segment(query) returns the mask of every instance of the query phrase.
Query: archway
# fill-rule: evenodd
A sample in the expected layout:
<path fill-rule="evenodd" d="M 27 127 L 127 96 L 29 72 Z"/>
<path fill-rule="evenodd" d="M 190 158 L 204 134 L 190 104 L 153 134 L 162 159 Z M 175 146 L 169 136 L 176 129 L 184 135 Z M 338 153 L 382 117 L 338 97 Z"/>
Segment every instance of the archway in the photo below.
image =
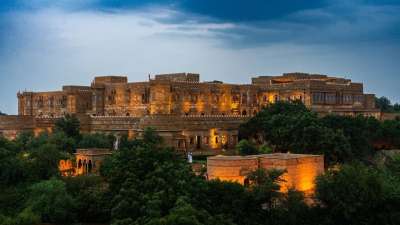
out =
<path fill-rule="evenodd" d="M 93 161 L 89 160 L 88 165 L 88 173 L 91 173 L 92 171 L 92 162 Z"/>

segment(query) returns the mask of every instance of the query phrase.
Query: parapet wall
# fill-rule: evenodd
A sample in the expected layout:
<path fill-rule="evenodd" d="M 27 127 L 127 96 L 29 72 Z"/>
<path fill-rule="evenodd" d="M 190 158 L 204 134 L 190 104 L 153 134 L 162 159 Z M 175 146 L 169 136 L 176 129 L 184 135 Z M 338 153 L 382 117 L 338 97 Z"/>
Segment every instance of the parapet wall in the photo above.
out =
<path fill-rule="evenodd" d="M 294 188 L 300 191 L 307 192 L 312 192 L 315 187 L 315 178 L 324 172 L 324 160 L 322 155 L 289 154 L 287 153 L 276 153 L 274 154 L 257 155 L 247 156 L 221 156 L 209 157 L 207 160 L 207 173 L 209 179 L 217 179 L 235 182 L 242 184 L 247 184 L 246 177 L 250 172 L 260 168 L 268 170 L 277 169 L 286 171 L 282 178 L 285 181 L 281 183 L 281 190 L 286 191 L 290 188 Z"/>
<path fill-rule="evenodd" d="M 165 80 L 179 82 L 199 82 L 199 74 L 189 73 L 174 73 L 172 74 L 161 74 L 155 75 L 155 80 Z"/>
<path fill-rule="evenodd" d="M 394 120 L 398 118 L 400 119 L 400 113 L 381 113 L 381 120 Z"/>
<path fill-rule="evenodd" d="M 33 131 L 33 130 L 36 126 L 35 122 L 34 117 L 30 116 L 12 116 L 6 115 L 8 116 L 0 116 L 0 134 L 9 139 L 14 139 L 20 132 L 25 131 Z"/>

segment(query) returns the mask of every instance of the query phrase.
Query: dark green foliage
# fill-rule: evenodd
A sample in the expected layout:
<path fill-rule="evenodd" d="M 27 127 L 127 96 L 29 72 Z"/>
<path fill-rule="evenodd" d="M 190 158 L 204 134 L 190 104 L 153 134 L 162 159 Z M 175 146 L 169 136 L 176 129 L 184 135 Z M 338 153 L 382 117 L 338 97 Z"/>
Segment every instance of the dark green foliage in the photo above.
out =
<path fill-rule="evenodd" d="M 319 224 L 317 215 L 313 215 L 313 210 L 305 203 L 304 198 L 304 194 L 295 190 L 290 189 L 287 194 L 283 195 L 283 197 L 279 199 L 279 207 L 274 208 L 273 217 L 276 219 L 271 221 L 271 224 L 283 225 L 302 224 Z"/>
<path fill-rule="evenodd" d="M 120 148 L 104 160 L 100 169 L 101 176 L 84 176 L 61 178 L 58 173 L 58 160 L 71 157 L 77 147 L 86 148 L 111 148 L 114 140 L 114 135 L 92 134 L 79 134 L 79 125 L 72 116 L 61 119 L 54 134 L 43 133 L 36 137 L 31 133 L 22 133 L 13 142 L 0 138 L 0 225 L 30 225 L 46 222 L 61 224 L 68 223 L 89 223 L 139 225 L 145 224 L 242 225 L 282 225 L 386 224 L 399 224 L 400 192 L 400 159 L 394 156 L 378 167 L 359 164 L 339 166 L 340 170 L 328 172 L 318 179 L 316 201 L 314 205 L 306 205 L 303 194 L 294 190 L 284 193 L 279 193 L 282 171 L 257 170 L 249 174 L 246 185 L 215 180 L 207 181 L 202 177 L 194 175 L 190 166 L 182 155 L 177 154 L 174 150 L 163 146 L 161 137 L 152 129 L 146 129 L 141 139 L 129 140 L 127 136 L 120 137 Z M 275 151 L 287 151 L 303 153 L 325 154 L 328 163 L 340 163 L 369 158 L 376 141 L 388 143 L 392 146 L 399 145 L 399 121 L 380 122 L 371 118 L 330 116 L 320 119 L 299 102 L 291 103 L 280 102 L 263 110 L 240 129 L 240 136 L 247 138 L 238 144 L 238 152 L 243 155 L 271 152 L 271 148 Z M 252 143 L 260 144 L 257 149 Z"/>
<path fill-rule="evenodd" d="M 27 202 L 27 208 L 31 209 L 35 214 L 40 215 L 42 222 L 53 223 L 66 223 L 71 222 L 75 220 L 75 216 L 73 212 L 75 211 L 75 206 L 73 198 L 68 194 L 65 185 L 61 180 L 52 179 L 47 181 L 43 181 L 39 183 L 34 184 L 30 189 L 29 198 Z"/>
<path fill-rule="evenodd" d="M 76 149 L 76 142 L 77 142 L 76 138 L 67 136 L 64 132 L 55 132 L 54 134 L 49 137 L 48 142 L 55 145 L 58 150 L 61 151 L 69 153 L 74 153 Z"/>
<path fill-rule="evenodd" d="M 8 114 L 2 112 L 1 110 L 0 112 L 0 116 L 3 116 Z"/>
<path fill-rule="evenodd" d="M 161 218 L 168 214 L 171 209 L 175 206 L 178 196 L 187 196 L 189 191 L 187 187 L 200 178 L 196 178 L 184 160 L 170 149 L 161 148 L 155 147 L 156 142 L 152 142 L 150 145 L 144 144 L 134 149 L 122 149 L 116 153 L 108 160 L 105 163 L 109 171 L 102 172 L 106 177 L 110 184 L 110 189 L 114 196 L 113 201 L 112 216 L 115 223 L 121 223 L 127 219 L 135 222 L 141 224 L 147 223 L 149 218 Z M 112 166 L 107 166 L 107 163 L 112 164 Z"/>
<path fill-rule="evenodd" d="M 148 127 L 144 129 L 143 136 L 143 142 L 147 144 L 152 145 L 162 144 L 163 141 L 161 137 L 158 135 L 157 134 L 154 128 Z"/>
<path fill-rule="evenodd" d="M 376 107 L 380 109 L 383 112 L 400 112 L 400 104 L 396 103 L 397 104 L 392 105 L 390 100 L 387 97 L 383 96 L 379 98 L 375 98 L 375 103 Z"/>
<path fill-rule="evenodd" d="M 111 196 L 109 195 L 108 186 L 101 177 L 93 176 L 80 176 L 76 177 L 68 177 L 64 178 L 66 185 L 67 191 L 75 200 L 75 207 L 77 216 L 77 220 L 81 222 L 94 223 L 105 223 L 110 220 Z"/>
<path fill-rule="evenodd" d="M 245 140 L 241 140 L 236 146 L 236 150 L 239 155 L 254 155 L 259 153 L 259 152 L 256 146 L 255 146 L 248 141 L 244 139 Z"/>
<path fill-rule="evenodd" d="M 26 209 L 17 215 L 13 217 L 7 217 L 0 214 L 0 225 L 35 225 L 40 224 L 40 218 L 37 214 L 33 213 L 30 209 Z"/>
<path fill-rule="evenodd" d="M 332 164 L 345 161 L 352 158 L 353 155 L 348 138 L 343 133 L 341 130 L 335 130 L 326 126 L 317 115 L 309 110 L 300 102 L 295 102 L 291 103 L 285 102 L 278 102 L 265 108 L 249 121 L 241 126 L 239 132 L 241 137 L 253 140 L 259 143 L 265 143 L 272 147 L 276 152 L 285 152 L 289 151 L 295 153 L 320 154 L 325 154 L 328 164 Z"/>
<path fill-rule="evenodd" d="M 272 147 L 274 151 L 283 152 L 289 151 L 295 153 L 318 154 L 324 154 L 328 165 L 337 163 L 350 162 L 354 160 L 369 160 L 374 154 L 374 149 L 379 147 L 379 143 L 387 148 L 400 148 L 400 124 L 399 120 L 387 121 L 382 122 L 370 117 L 356 116 L 358 117 L 350 117 L 331 115 L 321 118 L 309 110 L 300 102 L 278 102 L 265 108 L 254 117 L 240 127 L 239 133 L 241 138 L 252 140 L 260 144 L 264 143 Z"/>
<path fill-rule="evenodd" d="M 0 186 L 14 185 L 21 181 L 26 179 L 28 175 L 26 169 L 26 163 L 22 160 L 20 160 L 21 154 L 20 154 L 15 151 L 11 150 L 3 145 L 4 146 L 0 146 Z"/>
<path fill-rule="evenodd" d="M 55 145 L 50 144 L 46 144 L 42 146 L 27 153 L 26 154 L 27 165 L 30 171 L 32 179 L 39 180 L 45 180 L 55 176 L 59 176 L 58 165 L 60 159 L 65 159 L 65 155 L 58 150 Z"/>
<path fill-rule="evenodd" d="M 129 139 L 127 135 L 124 135 L 120 138 L 119 149 L 132 149 L 137 147 L 142 144 L 142 142 L 141 140 L 133 139 Z"/>
<path fill-rule="evenodd" d="M 385 165 L 387 169 L 387 171 L 389 171 L 392 176 L 400 180 L 400 154 L 397 154 L 393 156 L 388 158 L 385 163 Z"/>
<path fill-rule="evenodd" d="M 204 184 L 204 185 L 201 189 L 201 193 L 198 193 L 195 198 L 196 204 L 200 207 L 211 213 L 216 217 L 223 217 L 233 221 L 237 224 L 251 224 L 251 220 L 254 220 L 255 216 L 257 213 L 254 209 L 254 205 L 251 201 L 250 197 L 243 186 L 237 183 L 226 182 L 217 180 L 212 180 L 210 181 Z"/>
<path fill-rule="evenodd" d="M 79 131 L 80 124 L 79 120 L 75 116 L 67 114 L 62 118 L 56 121 L 55 125 L 55 129 L 56 131 L 65 133 L 68 137 L 78 138 L 80 134 L 80 129 Z"/>
<path fill-rule="evenodd" d="M 381 129 L 379 134 L 381 135 L 377 138 L 379 138 L 389 145 L 386 147 L 391 147 L 395 149 L 400 149 L 400 120 L 387 120 L 382 123 Z"/>
<path fill-rule="evenodd" d="M 1 189 L 0 196 L 0 217 L 1 215 L 13 217 L 24 209 L 25 205 L 26 198 L 26 194 L 28 191 L 26 186 L 25 185 L 11 186 L 12 185 L 8 186 L 1 185 L 0 188 Z"/>
<path fill-rule="evenodd" d="M 114 140 L 116 138 L 112 135 L 108 135 L 100 133 L 96 133 L 94 134 L 83 134 L 80 141 L 78 145 L 80 149 L 81 148 L 103 148 L 112 149 Z"/>
<path fill-rule="evenodd" d="M 247 178 L 249 181 L 249 188 L 251 188 L 253 196 L 253 199 L 260 208 L 263 204 L 266 209 L 271 210 L 275 201 L 283 194 L 279 192 L 280 188 L 279 182 L 283 182 L 281 177 L 285 171 L 273 170 L 269 171 L 262 169 L 258 169 L 248 174 Z"/>
<path fill-rule="evenodd" d="M 400 224 L 399 212 L 400 204 L 400 184 L 376 169 L 358 163 L 351 165 L 345 165 L 338 171 L 330 171 L 317 179 L 317 188 L 316 192 L 317 198 L 321 201 L 323 208 L 326 212 L 327 216 L 323 222 L 327 224 Z"/>

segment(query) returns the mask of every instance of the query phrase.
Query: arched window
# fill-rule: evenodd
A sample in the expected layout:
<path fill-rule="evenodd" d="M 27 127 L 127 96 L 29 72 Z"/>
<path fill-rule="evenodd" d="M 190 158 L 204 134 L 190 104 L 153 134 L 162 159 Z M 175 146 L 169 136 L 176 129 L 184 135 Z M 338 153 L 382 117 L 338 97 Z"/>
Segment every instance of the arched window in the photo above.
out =
<path fill-rule="evenodd" d="M 83 173 L 86 173 L 87 171 L 87 165 L 86 160 L 83 160 Z"/>
<path fill-rule="evenodd" d="M 263 102 L 267 102 L 267 96 L 264 95 L 263 98 Z"/>
<path fill-rule="evenodd" d="M 244 186 L 247 187 L 250 185 L 250 182 L 248 178 L 245 178 L 244 181 Z"/>
<path fill-rule="evenodd" d="M 93 161 L 89 160 L 88 165 L 88 173 L 91 173 L 92 169 L 92 162 Z"/>
<path fill-rule="evenodd" d="M 247 115 L 247 111 L 245 110 L 243 110 L 242 113 L 243 116 Z"/>
<path fill-rule="evenodd" d="M 195 138 L 194 137 L 190 137 L 189 142 L 190 145 L 193 145 L 195 142 Z"/>

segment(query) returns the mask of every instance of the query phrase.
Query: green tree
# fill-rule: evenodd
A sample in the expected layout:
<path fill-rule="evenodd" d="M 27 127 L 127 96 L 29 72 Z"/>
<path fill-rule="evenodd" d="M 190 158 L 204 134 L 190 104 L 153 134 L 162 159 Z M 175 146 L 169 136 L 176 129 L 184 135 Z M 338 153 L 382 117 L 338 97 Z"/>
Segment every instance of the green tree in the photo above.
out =
<path fill-rule="evenodd" d="M 24 131 L 26 132 L 22 132 L 16 137 L 15 142 L 18 146 L 18 148 L 22 151 L 27 151 L 30 147 L 33 140 L 35 139 L 34 134 L 32 131 Z"/>
<path fill-rule="evenodd" d="M 316 197 L 322 204 L 322 206 L 328 216 L 320 223 L 335 224 L 400 224 L 398 208 L 400 207 L 400 196 L 399 183 L 395 183 L 392 179 L 383 174 L 377 170 L 359 163 L 349 165 L 344 165 L 337 171 L 332 170 L 317 178 Z"/>
<path fill-rule="evenodd" d="M 281 188 L 280 184 L 285 181 L 280 177 L 286 172 L 281 170 L 272 170 L 258 169 L 246 175 L 249 182 L 249 187 L 254 195 L 254 199 L 260 207 L 266 208 L 267 211 L 272 209 L 275 201 L 281 197 L 280 188 Z"/>
<path fill-rule="evenodd" d="M 354 117 L 330 115 L 323 118 L 322 119 L 323 124 L 327 127 L 336 131 L 342 132 L 349 142 L 351 149 L 352 153 L 356 159 L 362 159 L 367 157 L 373 155 L 374 151 L 373 152 L 372 140 L 375 139 L 375 133 L 379 128 L 380 124 L 377 120 L 373 118 L 369 118 L 361 116 Z"/>
<path fill-rule="evenodd" d="M 390 157 L 386 160 L 385 165 L 389 172 L 395 177 L 399 179 L 400 179 L 400 154 L 396 154 L 396 155 Z"/>
<path fill-rule="evenodd" d="M 112 202 L 113 206 L 111 215 L 113 223 L 117 224 L 132 223 L 144 224 L 151 218 L 161 218 L 169 214 L 169 212 L 175 205 L 176 200 L 180 196 L 190 196 L 191 190 L 190 186 L 200 179 L 195 176 L 186 162 L 183 157 L 179 155 L 171 149 L 165 148 L 160 146 L 160 142 L 154 140 L 160 140 L 160 137 L 156 137 L 150 144 L 146 142 L 132 149 L 128 149 L 124 148 L 115 153 L 105 162 L 108 169 L 106 172 L 102 171 L 110 185 L 110 190 L 113 197 Z"/>
<path fill-rule="evenodd" d="M 100 133 L 96 133 L 94 134 L 83 134 L 81 139 L 78 145 L 80 149 L 81 148 L 104 148 L 111 149 L 113 146 L 114 141 L 115 137 L 114 136 L 110 134 L 108 135 Z"/>
<path fill-rule="evenodd" d="M 260 152 L 258 153 L 264 154 L 268 154 L 273 153 L 273 152 L 272 148 L 265 144 L 264 144 L 260 146 L 258 151 Z"/>
<path fill-rule="evenodd" d="M 383 96 L 379 98 L 375 98 L 375 103 L 376 107 L 380 109 L 381 111 L 386 112 L 391 111 L 392 107 L 391 102 L 387 97 Z"/>
<path fill-rule="evenodd" d="M 66 177 L 63 179 L 66 184 L 67 191 L 75 200 L 75 207 L 78 221 L 84 223 L 108 223 L 110 220 L 111 200 L 111 196 L 109 195 L 108 184 L 104 182 L 102 178 L 97 176 L 78 176 L 74 177 Z"/>
<path fill-rule="evenodd" d="M 395 112 L 400 112 L 400 104 L 399 103 L 395 103 L 397 104 L 394 104 L 393 108 Z"/>
<path fill-rule="evenodd" d="M 380 129 L 381 133 L 380 134 L 380 138 L 382 141 L 388 145 L 384 147 L 390 148 L 397 149 L 395 148 L 400 148 L 400 120 L 387 120 L 382 122 Z"/>
<path fill-rule="evenodd" d="M 242 139 L 236 146 L 236 150 L 239 155 L 255 155 L 259 153 L 258 149 L 252 144 L 247 140 L 246 139 Z"/>
<path fill-rule="evenodd" d="M 0 136 L 0 186 L 5 185 L 3 186 L 13 185 L 26 180 L 27 176 L 24 163 L 20 157 L 21 155 L 18 150 L 18 145 L 13 142 L 6 139 Z"/>
<path fill-rule="evenodd" d="M 26 158 L 30 172 L 31 177 L 36 180 L 43 180 L 48 179 L 55 176 L 59 176 L 59 171 L 58 167 L 60 159 L 65 159 L 68 157 L 59 151 L 55 145 L 51 144 L 45 144 L 27 153 L 26 154 Z"/>
<path fill-rule="evenodd" d="M 282 225 L 289 225 L 296 224 L 301 225 L 320 224 L 319 217 L 318 215 L 313 215 L 312 209 L 306 203 L 304 199 L 304 193 L 300 192 L 293 189 L 289 189 L 288 192 L 283 194 L 282 198 L 279 199 L 279 207 L 274 208 L 274 215 L 276 219 L 270 222 L 271 224 Z"/>
<path fill-rule="evenodd" d="M 156 128 L 148 127 L 144 129 L 143 136 L 143 142 L 147 144 L 154 145 L 158 144 L 162 144 L 163 141 L 162 137 L 157 134 L 155 129 Z"/>
<path fill-rule="evenodd" d="M 260 224 L 264 218 L 259 215 L 264 215 L 264 213 L 254 200 L 250 192 L 244 188 L 244 186 L 238 183 L 216 180 L 211 180 L 204 183 L 202 188 L 200 184 L 196 187 L 200 187 L 200 190 L 195 192 L 196 194 L 193 198 L 193 202 L 195 203 L 197 208 L 204 209 L 208 212 L 215 218 L 223 218 L 230 223 L 251 225 L 256 224 Z"/>
<path fill-rule="evenodd" d="M 188 200 L 183 197 L 179 197 L 176 202 L 175 206 L 171 209 L 170 213 L 166 216 L 160 219 L 151 220 L 147 225 L 213 225 L 220 225 L 227 224 L 225 225 L 232 224 L 229 221 L 216 219 L 214 218 L 205 211 L 196 209 L 190 204 Z"/>
<path fill-rule="evenodd" d="M 73 115 L 68 114 L 63 117 L 64 118 L 58 119 L 55 123 L 55 130 L 59 132 L 63 132 L 69 137 L 75 138 L 78 139 L 80 135 L 80 123 L 77 117 Z"/>
<path fill-rule="evenodd" d="M 327 165 L 346 161 L 350 156 L 354 155 L 352 151 L 349 139 L 342 130 L 331 128 L 313 112 L 309 110 L 300 102 L 278 102 L 268 106 L 246 123 L 240 126 L 239 133 L 241 138 L 252 140 L 256 139 L 259 143 L 263 143 L 273 148 L 274 152 L 285 152 L 289 151 L 294 153 L 317 154 L 325 154 Z M 359 155 L 364 157 L 364 154 Z"/>
<path fill-rule="evenodd" d="M 73 198 L 67 192 L 65 184 L 60 180 L 54 179 L 44 181 L 34 184 L 30 189 L 30 196 L 27 202 L 27 208 L 32 210 L 35 214 L 40 215 L 42 222 L 53 223 L 66 223 L 75 221 L 75 203 Z"/>
<path fill-rule="evenodd" d="M 26 209 L 17 215 L 13 217 L 9 217 L 3 216 L 0 214 L 0 225 L 33 225 L 40 224 L 41 221 L 39 216 L 34 213 L 29 209 Z"/>
<path fill-rule="evenodd" d="M 49 136 L 48 142 L 54 145 L 58 150 L 62 152 L 66 152 L 71 154 L 75 153 L 77 144 L 76 143 L 77 140 L 75 138 L 67 136 L 64 132 L 55 132 L 55 133 Z"/>

